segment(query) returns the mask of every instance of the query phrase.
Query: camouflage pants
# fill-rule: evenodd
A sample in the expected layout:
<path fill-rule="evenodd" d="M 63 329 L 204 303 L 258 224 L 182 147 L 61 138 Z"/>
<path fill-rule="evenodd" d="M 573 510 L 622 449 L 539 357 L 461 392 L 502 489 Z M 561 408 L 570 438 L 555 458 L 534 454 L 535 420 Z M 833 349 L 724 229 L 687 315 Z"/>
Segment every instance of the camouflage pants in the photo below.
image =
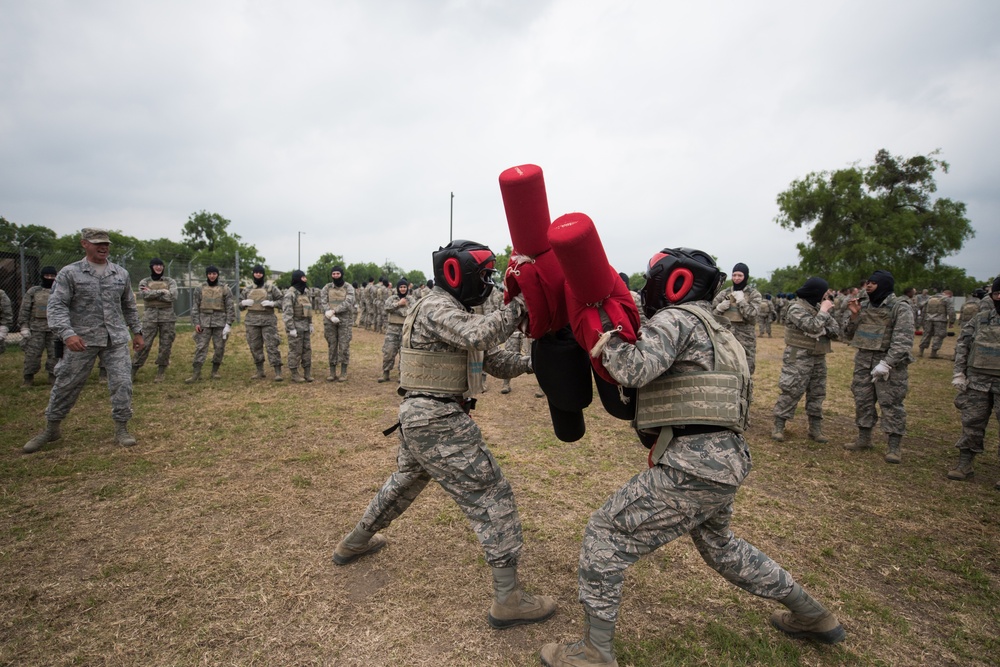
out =
<path fill-rule="evenodd" d="M 195 350 L 193 363 L 200 366 L 206 361 L 209 343 L 211 341 L 213 345 L 213 354 L 212 363 L 221 365 L 224 357 L 226 341 L 222 336 L 223 326 L 215 327 L 203 327 L 201 333 L 194 332 Z"/>
<path fill-rule="evenodd" d="M 289 336 L 288 365 L 290 369 L 297 369 L 300 365 L 304 367 L 311 367 L 311 337 L 310 330 L 311 320 L 294 320 L 293 325 L 298 334 L 294 337 Z"/>
<path fill-rule="evenodd" d="M 772 332 L 772 327 L 771 329 L 772 322 L 769 316 L 765 316 L 759 323 L 759 332 L 760 336 L 767 335 L 771 338 Z"/>
<path fill-rule="evenodd" d="M 400 444 L 397 455 L 397 471 L 390 476 L 370 503 L 360 523 L 365 530 L 375 532 L 383 529 L 406 510 L 431 480 L 436 481 L 457 504 L 468 519 L 485 553 L 485 560 L 492 567 L 516 567 L 523 543 L 522 528 L 512 489 L 487 446 L 477 425 L 456 403 L 442 403 L 425 398 L 407 398 L 401 406 Z"/>
<path fill-rule="evenodd" d="M 383 373 L 388 373 L 394 368 L 396 358 L 401 348 L 402 324 L 388 324 L 382 349 L 382 367 Z"/>
<path fill-rule="evenodd" d="M 50 395 L 50 399 L 46 412 L 46 418 L 51 421 L 60 421 L 65 418 L 77 400 L 93 368 L 95 360 L 99 358 L 107 370 L 109 391 L 111 396 L 112 416 L 115 421 L 129 421 L 132 417 L 132 396 L 131 363 L 128 344 L 103 347 L 89 346 L 83 351 L 77 353 L 65 347 L 62 358 L 55 368 L 56 379 Z"/>
<path fill-rule="evenodd" d="M 736 338 L 741 344 L 745 350 L 751 376 L 754 374 L 755 368 L 756 342 L 755 325 L 745 323 L 732 323 L 732 332 Z"/>
<path fill-rule="evenodd" d="M 265 348 L 267 354 L 267 358 L 272 366 L 280 366 L 282 363 L 279 345 L 276 323 L 270 323 L 262 325 L 245 325 L 247 343 L 255 364 L 262 364 L 265 360 Z"/>
<path fill-rule="evenodd" d="M 981 391 L 970 389 L 958 393 L 954 401 L 954 405 L 960 412 L 962 428 L 962 434 L 956 444 L 957 449 L 967 449 L 977 454 L 984 452 L 984 443 L 985 433 L 991 414 L 995 414 L 1000 423 L 1000 403 L 996 400 L 1000 392 L 1000 377 L 992 381 L 990 391 Z"/>
<path fill-rule="evenodd" d="M 805 412 L 808 416 L 822 418 L 822 407 L 825 399 L 827 372 L 826 355 L 813 355 L 793 346 L 786 346 L 783 357 L 783 363 L 778 384 L 780 393 L 773 410 L 773 416 L 790 421 L 794 417 L 796 406 L 804 393 L 806 396 Z"/>
<path fill-rule="evenodd" d="M 693 476 L 673 468 L 657 465 L 640 473 L 612 495 L 604 505 L 593 513 L 586 527 L 579 559 L 579 597 L 587 613 L 610 622 L 616 621 L 621 599 L 625 570 L 641 557 L 685 534 L 689 535 L 706 563 L 731 583 L 757 596 L 778 600 L 788 595 L 794 583 L 790 574 L 753 545 L 733 535 L 729 527 L 738 486 L 723 485 Z"/>
<path fill-rule="evenodd" d="M 140 368 L 144 365 L 149 355 L 155 339 L 159 335 L 160 340 L 158 354 L 156 360 L 156 366 L 168 366 L 172 347 L 175 337 L 175 322 L 143 322 L 144 347 L 137 354 L 133 362 L 133 367 Z"/>
<path fill-rule="evenodd" d="M 876 404 L 881 408 L 882 428 L 884 433 L 904 435 L 906 425 L 906 414 L 903 402 L 908 391 L 908 366 L 904 364 L 892 369 L 887 380 L 872 383 L 871 371 L 880 359 L 872 358 L 871 363 L 859 363 L 856 357 L 851 389 L 856 405 L 856 423 L 859 428 L 873 428 L 878 420 Z"/>
<path fill-rule="evenodd" d="M 932 321 L 928 320 L 924 329 L 921 341 L 919 348 L 924 350 L 930 345 L 932 353 L 939 351 L 947 334 L 947 323 L 944 321 Z"/>
<path fill-rule="evenodd" d="M 353 335 L 353 327 L 351 323 L 353 316 L 349 318 L 340 318 L 340 324 L 334 324 L 324 317 L 324 336 L 328 345 L 328 362 L 331 369 L 335 368 L 337 364 L 348 364 L 350 360 L 350 345 Z"/>
<path fill-rule="evenodd" d="M 24 358 L 23 371 L 24 376 L 37 374 L 41 367 L 41 357 L 44 350 L 46 356 L 45 368 L 48 373 L 53 373 L 57 362 L 55 355 L 55 336 L 49 331 L 32 330 L 30 337 L 23 341 Z"/>

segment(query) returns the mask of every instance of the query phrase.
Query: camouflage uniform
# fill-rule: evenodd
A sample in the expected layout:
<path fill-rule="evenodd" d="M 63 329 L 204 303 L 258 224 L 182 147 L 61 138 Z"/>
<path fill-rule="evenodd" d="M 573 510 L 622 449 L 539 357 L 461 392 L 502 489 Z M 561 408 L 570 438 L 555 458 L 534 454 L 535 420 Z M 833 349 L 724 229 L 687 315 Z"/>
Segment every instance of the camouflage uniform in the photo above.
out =
<path fill-rule="evenodd" d="M 769 338 L 772 337 L 772 322 L 776 317 L 776 310 L 774 305 L 769 298 L 763 298 L 761 302 L 758 314 L 759 332 L 759 336 L 762 337 L 766 334 Z"/>
<path fill-rule="evenodd" d="M 794 581 L 790 574 L 754 546 L 734 536 L 729 526 L 738 488 L 751 469 L 751 456 L 743 435 L 724 427 L 675 427 L 662 429 L 659 438 L 671 438 L 662 450 L 659 442 L 651 454 L 651 467 L 632 478 L 592 514 L 585 531 L 579 561 L 579 598 L 589 615 L 613 624 L 617 618 L 626 568 L 642 556 L 688 533 L 706 563 L 729 581 L 755 595 L 780 601 L 791 593 Z M 701 318 L 682 308 L 664 308 L 655 313 L 641 329 L 640 341 L 633 346 L 613 336 L 602 354 L 602 363 L 615 380 L 627 387 L 644 387 L 664 374 L 674 375 L 714 370 L 716 350 Z M 696 301 L 686 305 L 701 310 L 705 318 L 712 319 L 712 306 L 706 301 Z M 725 329 L 716 332 L 717 337 L 733 336 Z M 749 370 L 744 366 L 741 373 L 749 384 Z"/>
<path fill-rule="evenodd" d="M 1000 315 L 992 306 L 989 311 L 981 311 L 964 326 L 956 343 L 954 374 L 964 376 L 967 382 L 966 388 L 958 393 L 954 402 L 961 415 L 962 434 L 955 446 L 960 450 L 968 450 L 975 455 L 983 452 L 985 432 L 991 413 L 995 412 L 1000 422 L 1000 332 Z M 976 354 L 970 354 L 975 346 Z"/>
<path fill-rule="evenodd" d="M 915 311 L 915 330 L 923 330 L 926 313 L 926 306 L 930 297 L 927 293 L 927 290 L 923 290 L 920 294 L 916 295 L 914 301 Z"/>
<path fill-rule="evenodd" d="M 160 337 L 158 353 L 155 364 L 162 369 L 168 366 L 172 347 L 176 335 L 175 330 L 177 318 L 173 308 L 177 297 L 177 286 L 175 280 L 164 275 L 155 280 L 150 276 L 139 281 L 139 293 L 145 304 L 143 320 L 144 346 L 136 355 L 133 361 L 133 369 L 137 370 L 145 364 L 156 337 Z"/>
<path fill-rule="evenodd" d="M 313 328 L 311 302 L 308 292 L 299 292 L 295 286 L 288 288 L 283 295 L 282 304 L 283 320 L 286 332 L 296 330 L 296 335 L 288 338 L 289 343 L 288 364 L 294 378 L 300 365 L 306 369 L 311 368 L 311 333 Z"/>
<path fill-rule="evenodd" d="M 55 354 L 55 337 L 49 327 L 47 319 L 47 309 L 52 289 L 37 285 L 28 289 L 21 303 L 18 320 L 22 331 L 28 330 L 29 335 L 25 338 L 22 332 L 22 346 L 24 350 L 24 359 L 23 374 L 26 382 L 40 370 L 42 351 L 46 353 L 45 367 L 50 379 L 54 379 L 54 371 L 57 361 Z"/>
<path fill-rule="evenodd" d="M 390 290 L 385 284 L 380 282 L 376 287 L 373 296 L 373 305 L 374 331 L 377 333 L 385 333 L 385 329 L 387 317 L 387 313 L 385 308 L 385 304 L 390 295 Z"/>
<path fill-rule="evenodd" d="M 869 300 L 861 303 L 861 317 L 849 320 L 842 335 L 856 350 L 851 388 L 856 404 L 856 423 L 860 429 L 873 429 L 878 419 L 876 403 L 881 407 L 882 430 L 891 435 L 901 435 L 905 434 L 906 414 L 903 404 L 908 390 L 908 364 L 914 360 L 911 353 L 914 335 L 913 312 L 909 304 L 890 293 L 879 307 L 873 306 Z M 885 332 L 864 332 L 859 336 L 859 326 L 867 310 L 873 311 L 874 316 L 885 321 Z M 887 380 L 872 381 L 871 371 L 883 360 L 891 367 Z"/>
<path fill-rule="evenodd" d="M 431 480 L 438 482 L 464 512 L 484 550 L 486 562 L 494 568 L 516 567 L 523 542 L 521 524 L 512 489 L 471 417 L 463 408 L 463 396 L 429 391 L 407 391 L 399 409 L 400 444 L 397 456 L 397 468 L 370 503 L 358 526 L 371 533 L 382 530 L 405 511 Z M 525 311 L 522 300 L 518 300 L 487 317 L 466 312 L 459 301 L 439 287 L 435 287 L 410 316 L 413 320 L 410 344 L 413 349 L 442 352 L 484 351 L 493 349 L 510 336 Z M 513 377 L 528 371 L 529 357 L 498 351 L 485 353 L 483 368 L 496 377 Z M 470 354 L 469 376 L 478 375 Z"/>
<path fill-rule="evenodd" d="M 385 300 L 383 309 L 386 314 L 386 330 L 382 353 L 382 381 L 388 380 L 389 374 L 394 367 L 396 358 L 400 351 L 403 323 L 415 301 L 408 292 L 405 297 L 400 297 L 397 292 Z M 401 301 L 406 302 L 400 306 Z"/>
<path fill-rule="evenodd" d="M 265 350 L 268 361 L 279 375 L 282 364 L 275 309 L 281 306 L 283 295 L 282 291 L 272 283 L 266 283 L 260 286 L 253 284 L 241 289 L 240 301 L 253 300 L 255 304 L 248 306 L 240 305 L 240 309 L 246 311 L 244 322 L 247 342 L 255 364 L 259 367 L 265 362 Z M 272 301 L 274 306 L 263 306 L 261 301 Z"/>
<path fill-rule="evenodd" d="M 107 261 L 103 276 L 96 275 L 94 267 L 85 258 L 63 268 L 58 274 L 48 303 L 47 316 L 51 332 L 64 341 L 73 336 L 80 336 L 87 348 L 78 352 L 65 348 L 61 359 L 55 369 L 56 378 L 45 415 L 50 422 L 62 421 L 76 402 L 97 359 L 101 358 L 108 372 L 108 385 L 111 396 L 112 416 L 115 422 L 128 422 L 132 417 L 132 388 L 129 347 L 129 329 L 135 337 L 142 333 L 135 297 L 132 291 L 128 272 L 122 267 Z"/>
<path fill-rule="evenodd" d="M 984 305 L 980 297 L 967 297 L 965 302 L 961 308 L 958 315 L 959 328 L 962 328 L 977 314 L 985 309 L 981 307 Z M 991 304 L 986 304 L 991 306 Z"/>
<path fill-rule="evenodd" d="M 793 419 L 797 404 L 804 393 L 806 397 L 805 411 L 812 421 L 822 419 L 822 408 L 826 393 L 827 367 L 826 356 L 831 350 L 831 340 L 838 339 L 840 328 L 836 320 L 830 313 L 826 313 L 799 297 L 787 306 L 785 318 L 785 337 L 786 345 L 783 356 L 783 363 L 778 384 L 780 393 L 773 410 L 773 416 L 787 421 Z"/>
<path fill-rule="evenodd" d="M 8 333 L 13 326 L 13 312 L 12 303 L 4 290 L 0 289 L 0 354 L 5 353 L 5 340 Z"/>
<path fill-rule="evenodd" d="M 320 312 L 324 313 L 323 321 L 324 325 L 324 335 L 328 345 L 328 360 L 330 371 L 330 376 L 338 378 L 346 378 L 347 367 L 350 361 L 350 345 L 353 333 L 355 302 L 355 291 L 352 285 L 345 281 L 342 287 L 338 287 L 332 282 L 326 284 L 321 290 L 320 303 Z M 324 314 L 331 310 L 339 322 L 335 324 Z M 337 373 L 337 364 L 341 365 L 341 373 Z"/>
<path fill-rule="evenodd" d="M 233 324 L 236 313 L 231 290 L 220 278 L 215 286 L 209 285 L 207 282 L 194 291 L 191 318 L 192 325 L 196 327 L 194 338 L 196 348 L 193 363 L 199 369 L 207 358 L 209 342 L 213 343 L 213 369 L 221 366 L 225 351 L 226 339 L 223 334 L 224 328 Z M 196 328 L 200 326 L 202 330 L 199 334 Z"/>
<path fill-rule="evenodd" d="M 919 348 L 921 357 L 929 345 L 932 357 L 937 357 L 940 349 L 947 334 L 947 328 L 955 323 L 955 313 L 952 298 L 944 293 L 939 293 L 928 299 L 925 309 L 924 326 L 922 338 Z"/>
<path fill-rule="evenodd" d="M 712 304 L 716 314 L 723 316 L 731 322 L 733 334 L 745 349 L 751 377 L 755 370 L 756 338 L 755 328 L 761 303 L 763 299 L 760 293 L 754 288 L 748 285 L 742 291 L 745 297 L 740 301 L 733 295 L 734 291 L 732 287 L 727 288 L 719 292 L 713 300 Z"/>

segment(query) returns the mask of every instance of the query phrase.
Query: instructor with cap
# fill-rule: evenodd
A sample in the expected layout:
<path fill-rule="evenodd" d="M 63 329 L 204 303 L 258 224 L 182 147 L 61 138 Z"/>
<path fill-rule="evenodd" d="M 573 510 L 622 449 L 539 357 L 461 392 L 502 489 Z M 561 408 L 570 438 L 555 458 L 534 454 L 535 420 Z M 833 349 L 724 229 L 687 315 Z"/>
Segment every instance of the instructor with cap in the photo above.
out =
<path fill-rule="evenodd" d="M 60 425 L 77 400 L 97 359 L 101 360 L 108 371 L 108 383 L 115 426 L 114 440 L 121 446 L 134 446 L 137 440 L 127 431 L 127 423 L 132 417 L 132 383 L 128 345 L 131 329 L 133 350 L 140 351 L 144 345 L 140 320 L 128 273 L 124 268 L 109 261 L 110 239 L 105 229 L 84 228 L 81 234 L 81 242 L 86 258 L 66 266 L 58 273 L 47 306 L 48 323 L 51 330 L 64 343 L 64 355 L 55 368 L 56 378 L 46 412 L 46 429 L 23 446 L 23 453 L 31 453 L 61 437 Z"/>

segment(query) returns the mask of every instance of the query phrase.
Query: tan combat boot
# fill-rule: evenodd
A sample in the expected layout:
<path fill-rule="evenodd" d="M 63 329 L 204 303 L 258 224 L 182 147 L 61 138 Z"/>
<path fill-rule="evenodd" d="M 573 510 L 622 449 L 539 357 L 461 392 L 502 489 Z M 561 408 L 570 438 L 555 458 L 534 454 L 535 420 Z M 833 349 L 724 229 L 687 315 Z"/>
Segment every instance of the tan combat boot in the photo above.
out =
<path fill-rule="evenodd" d="M 823 432 L 822 427 L 823 417 L 808 416 L 809 426 L 808 437 L 818 443 L 827 443 L 829 440 Z"/>
<path fill-rule="evenodd" d="M 36 452 L 45 444 L 59 440 L 61 438 L 60 421 L 55 421 L 49 420 L 44 431 L 27 442 L 22 448 L 22 452 L 28 454 Z"/>
<path fill-rule="evenodd" d="M 347 373 L 348 363 L 341 363 L 341 370 L 340 375 L 338 379 L 339 382 L 347 382 Z"/>
<path fill-rule="evenodd" d="M 165 379 L 165 372 L 167 367 L 162 365 L 157 367 L 157 373 L 154 379 L 154 383 L 162 383 Z"/>
<path fill-rule="evenodd" d="M 775 416 L 773 429 L 771 435 L 771 439 L 780 442 L 785 440 L 784 430 L 786 421 L 785 419 Z"/>
<path fill-rule="evenodd" d="M 790 594 L 780 601 L 789 611 L 775 611 L 770 619 L 773 626 L 793 638 L 810 640 L 827 644 L 837 644 L 845 638 L 846 633 L 836 617 L 806 592 L 796 582 Z"/>
<path fill-rule="evenodd" d="M 185 380 L 185 384 L 190 384 L 198 382 L 201 378 L 201 374 L 202 364 L 193 364 L 193 372 L 192 376 Z"/>
<path fill-rule="evenodd" d="M 954 480 L 964 480 L 974 476 L 973 464 L 976 453 L 968 449 L 960 449 L 960 456 L 956 466 L 947 473 L 948 478 Z"/>
<path fill-rule="evenodd" d="M 902 435 L 898 434 L 889 434 L 888 439 L 887 452 L 884 458 L 886 463 L 895 464 L 901 463 L 901 441 Z"/>
<path fill-rule="evenodd" d="M 859 428 L 859 432 L 856 441 L 842 445 L 845 450 L 854 451 L 867 450 L 872 448 L 871 438 L 872 428 Z"/>
<path fill-rule="evenodd" d="M 221 363 L 213 363 L 212 366 L 211 379 L 221 379 L 220 370 Z"/>
<path fill-rule="evenodd" d="M 382 383 L 390 381 L 389 371 L 384 371 L 381 377 L 377 379 L 377 383 Z"/>
<path fill-rule="evenodd" d="M 383 536 L 361 529 L 360 524 L 341 540 L 334 551 L 333 560 L 336 565 L 346 565 L 360 558 L 378 551 L 387 545 L 387 540 Z"/>
<path fill-rule="evenodd" d="M 518 625 L 542 622 L 551 617 L 557 611 L 554 598 L 547 596 L 535 596 L 523 590 L 518 583 L 516 567 L 500 568 L 492 568 L 495 592 L 495 597 L 488 614 L 488 624 L 495 629 L 504 629 Z"/>
<path fill-rule="evenodd" d="M 311 375 L 311 366 L 307 366 L 303 366 L 303 378 L 304 382 L 310 383 L 314 381 Z"/>
<path fill-rule="evenodd" d="M 127 421 L 115 421 L 115 430 L 114 439 L 116 444 L 125 447 L 130 447 L 136 445 L 137 441 L 127 430 Z"/>
<path fill-rule="evenodd" d="M 619 667 L 613 652 L 613 638 L 615 630 L 615 623 L 599 619 L 588 615 L 585 621 L 585 634 L 583 640 L 567 645 L 552 643 L 544 645 L 540 652 L 541 663 L 546 667 Z"/>
<path fill-rule="evenodd" d="M 251 379 L 265 379 L 264 362 L 254 364 L 256 365 L 256 372 L 251 377 Z"/>
<path fill-rule="evenodd" d="M 273 366 L 275 375 L 272 381 L 278 382 L 282 382 L 284 379 L 282 375 L 282 364 L 277 364 Z"/>

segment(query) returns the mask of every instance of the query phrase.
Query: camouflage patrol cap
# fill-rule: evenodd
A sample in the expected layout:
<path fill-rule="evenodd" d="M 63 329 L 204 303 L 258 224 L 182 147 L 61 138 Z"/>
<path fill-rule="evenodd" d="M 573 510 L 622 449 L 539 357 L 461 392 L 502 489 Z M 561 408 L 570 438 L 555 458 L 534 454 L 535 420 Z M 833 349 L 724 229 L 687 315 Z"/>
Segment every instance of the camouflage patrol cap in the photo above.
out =
<path fill-rule="evenodd" d="M 95 228 L 83 228 L 81 231 L 81 240 L 87 241 L 91 243 L 111 243 L 108 231 L 103 229 Z"/>

